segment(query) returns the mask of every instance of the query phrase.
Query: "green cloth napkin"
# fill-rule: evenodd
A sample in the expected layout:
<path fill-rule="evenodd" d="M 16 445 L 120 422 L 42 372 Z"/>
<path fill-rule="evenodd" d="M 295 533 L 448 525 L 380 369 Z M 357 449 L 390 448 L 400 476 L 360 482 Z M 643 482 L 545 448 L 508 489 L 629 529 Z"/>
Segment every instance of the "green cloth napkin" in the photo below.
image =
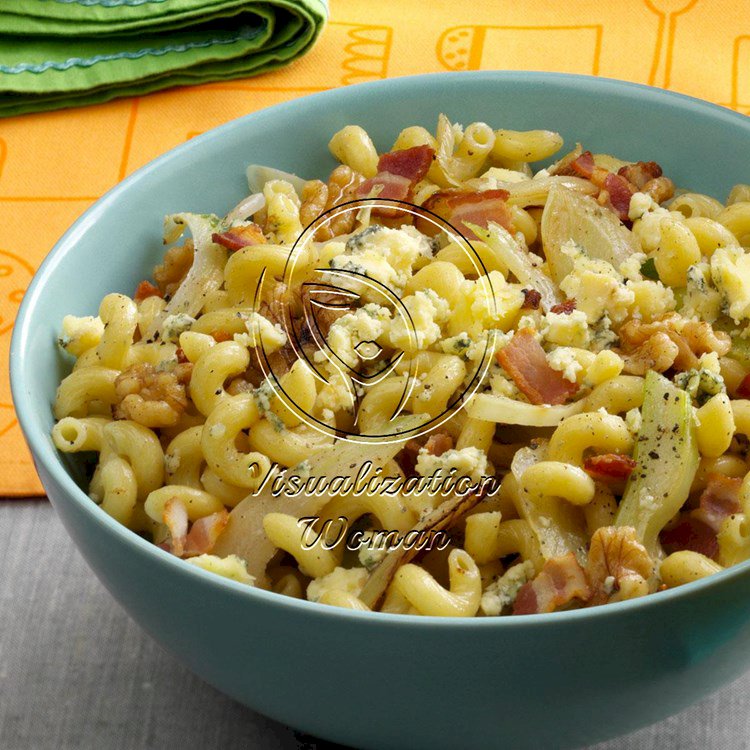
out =
<path fill-rule="evenodd" d="M 169 87 L 251 76 L 283 66 L 312 48 L 328 14 L 325 0 L 0 0 L 0 117 L 106 101 L 118 97 L 143 94 Z"/>

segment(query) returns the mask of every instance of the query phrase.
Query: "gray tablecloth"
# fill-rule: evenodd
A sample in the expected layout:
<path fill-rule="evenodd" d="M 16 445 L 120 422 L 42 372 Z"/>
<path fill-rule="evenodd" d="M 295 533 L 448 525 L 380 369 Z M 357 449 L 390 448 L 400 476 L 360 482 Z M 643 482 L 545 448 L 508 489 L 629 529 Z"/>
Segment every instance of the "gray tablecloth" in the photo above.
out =
<path fill-rule="evenodd" d="M 194 748 L 323 749 L 332 745 L 300 735 L 245 708 L 198 680 L 140 631 L 112 599 L 82 561 L 47 501 L 0 501 L 0 749 L 5 750 L 124 750 L 150 748 L 190 750 Z M 738 750 L 750 747 L 750 674 L 680 715 L 626 737 L 598 745 L 595 750 Z"/>

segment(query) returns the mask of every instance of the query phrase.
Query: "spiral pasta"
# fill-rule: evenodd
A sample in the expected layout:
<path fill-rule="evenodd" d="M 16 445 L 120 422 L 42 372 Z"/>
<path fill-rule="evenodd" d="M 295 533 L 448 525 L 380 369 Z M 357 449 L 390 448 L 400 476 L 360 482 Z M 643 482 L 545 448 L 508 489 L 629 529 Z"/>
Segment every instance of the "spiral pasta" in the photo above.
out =
<path fill-rule="evenodd" d="M 706 194 L 678 190 L 656 161 L 633 162 L 576 148 L 560 156 L 562 137 L 551 130 L 513 131 L 478 121 L 459 125 L 441 114 L 434 131 L 415 125 L 401 129 L 389 151 L 382 151 L 362 125 L 347 125 L 331 137 L 328 150 L 340 164 L 326 179 L 310 180 L 255 165 L 249 170 L 256 193 L 225 215 L 175 214 L 165 220 L 165 259 L 132 295 L 106 294 L 94 315 L 64 317 L 58 342 L 70 367 L 56 392 L 52 441 L 61 454 L 91 454 L 90 497 L 112 518 L 200 568 L 242 583 L 344 609 L 448 617 L 519 615 L 606 604 L 685 584 L 750 559 L 748 447 L 750 424 L 750 187 L 735 185 L 725 202 Z"/>

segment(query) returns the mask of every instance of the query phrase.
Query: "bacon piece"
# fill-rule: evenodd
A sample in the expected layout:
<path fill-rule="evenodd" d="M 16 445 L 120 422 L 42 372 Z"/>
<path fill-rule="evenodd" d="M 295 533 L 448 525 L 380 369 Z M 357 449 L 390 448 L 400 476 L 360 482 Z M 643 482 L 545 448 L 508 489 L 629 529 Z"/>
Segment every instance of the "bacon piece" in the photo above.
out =
<path fill-rule="evenodd" d="M 451 224 L 468 239 L 477 239 L 476 235 L 467 227 L 466 222 L 485 228 L 491 220 L 512 232 L 512 219 L 506 201 L 510 193 L 502 189 L 479 191 L 473 191 L 458 188 L 439 191 L 428 198 L 422 206 L 433 212 Z M 431 236 L 437 233 L 438 229 L 432 222 L 418 218 L 415 226 L 423 233 Z"/>
<path fill-rule="evenodd" d="M 639 161 L 633 164 L 629 164 L 622 167 L 618 170 L 617 174 L 623 177 L 636 188 L 640 190 L 650 181 L 662 176 L 663 172 L 659 164 L 653 161 L 645 162 Z"/>
<path fill-rule="evenodd" d="M 399 201 L 408 201 L 411 197 L 414 186 L 425 177 L 434 158 L 435 151 L 427 145 L 386 153 L 381 156 L 378 163 L 378 172 L 374 177 L 364 181 L 357 190 L 357 198 L 368 198 L 376 188 L 380 188 L 377 198 Z M 396 207 L 375 206 L 372 210 L 373 215 L 392 218 L 403 215 L 403 211 Z"/>
<path fill-rule="evenodd" d="M 564 403 L 578 391 L 578 385 L 565 379 L 561 372 L 553 369 L 548 363 L 543 348 L 537 341 L 530 329 L 525 328 L 515 333 L 509 344 L 499 351 L 496 356 L 499 363 L 511 377 L 517 386 L 533 404 L 545 404 L 558 405 Z"/>
<path fill-rule="evenodd" d="M 541 295 L 536 289 L 522 289 L 524 296 L 524 302 L 521 309 L 525 309 L 538 310 L 541 302 Z"/>
<path fill-rule="evenodd" d="M 244 247 L 266 243 L 266 239 L 262 231 L 261 227 L 256 224 L 252 223 L 246 226 L 240 226 L 232 228 L 223 233 L 212 233 L 212 241 L 225 247 L 230 250 L 235 251 L 242 249 Z"/>
<path fill-rule="evenodd" d="M 550 312 L 561 314 L 569 314 L 573 312 L 576 308 L 576 299 L 566 299 L 564 302 L 553 305 L 550 309 Z"/>
<path fill-rule="evenodd" d="M 397 455 L 395 459 L 401 469 L 407 477 L 416 475 L 416 465 L 418 454 L 422 446 L 417 440 L 412 439 L 406 442 L 402 450 Z"/>
<path fill-rule="evenodd" d="M 613 599 L 631 598 L 648 593 L 648 580 L 653 573 L 654 564 L 646 549 L 637 539 L 635 529 L 627 526 L 621 527 L 608 526 L 598 528 L 592 536 L 587 563 L 586 571 L 592 590 L 591 605 L 604 604 Z"/>
<path fill-rule="evenodd" d="M 447 451 L 452 449 L 454 445 L 452 437 L 448 433 L 438 432 L 431 435 L 430 436 L 424 446 L 425 450 L 432 455 L 440 456 Z"/>
<path fill-rule="evenodd" d="M 741 505 L 739 495 L 742 482 L 742 478 L 728 477 L 717 473 L 713 473 L 708 476 L 707 487 L 700 496 L 699 507 L 691 513 L 691 516 L 703 522 L 715 532 L 719 531 L 724 520 L 733 514 L 741 511 Z"/>
<path fill-rule="evenodd" d="M 607 173 L 603 183 L 603 189 L 607 191 L 609 204 L 620 220 L 626 222 L 629 218 L 629 212 L 630 200 L 636 191 L 625 178 L 617 174 L 611 173 Z"/>
<path fill-rule="evenodd" d="M 231 333 L 220 329 L 218 329 L 211 332 L 211 337 L 218 343 L 226 341 L 232 340 L 233 336 Z"/>
<path fill-rule="evenodd" d="M 686 550 L 698 552 L 710 558 L 715 558 L 719 550 L 717 536 L 723 523 L 727 518 L 741 510 L 739 495 L 742 479 L 711 473 L 708 478 L 707 487 L 700 496 L 699 507 L 687 514 L 683 514 L 678 522 L 662 531 L 659 539 L 667 552 Z"/>
<path fill-rule="evenodd" d="M 660 541 L 666 553 L 670 554 L 675 551 L 686 550 L 697 552 L 711 558 L 715 558 L 719 548 L 716 533 L 712 528 L 702 521 L 689 515 L 685 515 L 677 523 L 664 529 L 660 534 Z"/>
<path fill-rule="evenodd" d="M 154 296 L 162 297 L 162 292 L 158 287 L 147 280 L 143 280 L 138 285 L 135 291 L 133 298 L 135 302 L 140 302 L 149 297 Z"/>
<path fill-rule="evenodd" d="M 220 511 L 199 519 L 193 523 L 186 537 L 183 555 L 188 556 L 206 554 L 212 551 L 216 541 L 228 522 L 229 515 L 225 508 Z"/>
<path fill-rule="evenodd" d="M 176 351 L 175 355 L 179 364 L 185 364 L 189 362 L 189 361 L 182 348 L 183 347 L 178 347 Z"/>
<path fill-rule="evenodd" d="M 377 186 L 381 188 L 376 198 L 398 201 L 408 201 L 411 195 L 413 184 L 409 178 L 387 172 L 382 172 L 362 183 L 359 187 L 357 193 L 357 198 L 369 198 Z M 399 207 L 392 207 L 374 206 L 371 211 L 372 215 L 390 218 L 400 217 L 404 213 Z"/>
<path fill-rule="evenodd" d="M 736 392 L 737 397 L 744 399 L 750 398 L 750 373 L 743 378 L 743 379 L 739 386 L 737 387 Z"/>
<path fill-rule="evenodd" d="M 544 564 L 540 573 L 532 580 L 523 585 L 519 591 L 514 604 L 513 615 L 548 613 L 568 604 L 575 598 L 585 602 L 591 597 L 591 591 L 585 574 L 572 552 L 563 556 L 547 560 Z"/>
<path fill-rule="evenodd" d="M 592 153 L 589 150 L 585 151 L 572 161 L 569 166 L 573 173 L 586 179 L 591 179 L 595 171 L 596 167 Z"/>
<path fill-rule="evenodd" d="M 386 153 L 381 156 L 378 163 L 378 172 L 401 176 L 407 178 L 414 184 L 422 180 L 429 170 L 435 155 L 434 149 L 426 144 L 406 149 Z"/>
<path fill-rule="evenodd" d="M 183 501 L 176 497 L 172 497 L 165 502 L 162 518 L 170 533 L 170 551 L 177 556 L 182 556 L 184 549 L 188 528 L 188 516 L 186 507 Z"/>
<path fill-rule="evenodd" d="M 583 468 L 590 476 L 596 480 L 604 481 L 617 480 L 626 480 L 630 475 L 636 466 L 636 461 L 628 456 L 620 454 L 611 453 L 591 456 L 585 459 Z"/>

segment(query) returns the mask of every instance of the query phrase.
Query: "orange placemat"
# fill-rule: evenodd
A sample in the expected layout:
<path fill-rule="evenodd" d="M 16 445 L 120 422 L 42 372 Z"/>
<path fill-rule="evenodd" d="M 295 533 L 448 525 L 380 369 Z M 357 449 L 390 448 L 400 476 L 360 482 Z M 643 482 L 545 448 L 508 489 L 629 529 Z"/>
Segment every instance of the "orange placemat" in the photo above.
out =
<path fill-rule="evenodd" d="M 750 114 L 750 18 L 745 0 L 635 0 L 625 3 L 604 3 L 599 0 L 572 0 L 561 2 L 474 0 L 471 4 L 445 0 L 381 0 L 332 0 L 331 19 L 316 48 L 305 58 L 284 70 L 245 81 L 202 85 L 86 108 L 0 120 L 0 358 L 4 364 L 0 376 L 0 495 L 30 495 L 42 490 L 13 412 L 7 372 L 10 335 L 16 310 L 33 272 L 58 237 L 96 198 L 129 173 L 170 148 L 203 131 L 254 110 L 328 88 L 394 76 L 437 71 L 477 69 L 529 69 L 594 74 L 652 84 L 693 95 Z M 86 133 L 86 160 L 80 158 L 80 133 Z"/>

